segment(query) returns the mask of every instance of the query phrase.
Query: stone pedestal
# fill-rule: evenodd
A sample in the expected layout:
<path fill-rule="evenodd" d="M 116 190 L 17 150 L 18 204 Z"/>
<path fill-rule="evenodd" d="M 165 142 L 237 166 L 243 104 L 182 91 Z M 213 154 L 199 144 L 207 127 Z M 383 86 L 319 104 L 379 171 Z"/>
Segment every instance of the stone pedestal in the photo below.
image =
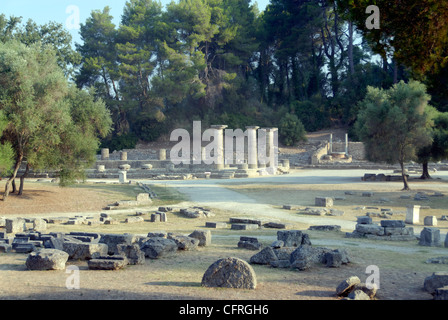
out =
<path fill-rule="evenodd" d="M 123 151 L 121 151 L 120 154 L 120 160 L 124 161 L 122 160 L 127 160 L 127 152 Z"/>
<path fill-rule="evenodd" d="M 420 206 L 418 205 L 411 205 L 407 206 L 407 212 L 405 222 L 409 224 L 418 224 L 419 222 L 419 214 Z"/>
<path fill-rule="evenodd" d="M 123 170 L 121 171 L 119 171 L 119 183 L 127 183 L 127 172 Z"/>

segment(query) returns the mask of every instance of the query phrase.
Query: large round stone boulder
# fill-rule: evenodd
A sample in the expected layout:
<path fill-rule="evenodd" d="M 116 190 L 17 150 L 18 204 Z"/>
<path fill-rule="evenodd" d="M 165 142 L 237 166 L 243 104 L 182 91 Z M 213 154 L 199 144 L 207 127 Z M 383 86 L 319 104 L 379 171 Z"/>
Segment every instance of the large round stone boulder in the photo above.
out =
<path fill-rule="evenodd" d="M 26 265 L 29 270 L 64 270 L 67 261 L 69 257 L 69 254 L 61 250 L 55 249 L 43 249 L 31 252 L 28 256 L 26 261 Z"/>
<path fill-rule="evenodd" d="M 249 289 L 255 289 L 257 284 L 256 275 L 252 267 L 245 261 L 238 258 L 231 257 L 218 260 L 211 265 L 209 267 L 206 271 L 203 276 L 201 285 L 205 287 L 221 287 L 226 288 Z"/>

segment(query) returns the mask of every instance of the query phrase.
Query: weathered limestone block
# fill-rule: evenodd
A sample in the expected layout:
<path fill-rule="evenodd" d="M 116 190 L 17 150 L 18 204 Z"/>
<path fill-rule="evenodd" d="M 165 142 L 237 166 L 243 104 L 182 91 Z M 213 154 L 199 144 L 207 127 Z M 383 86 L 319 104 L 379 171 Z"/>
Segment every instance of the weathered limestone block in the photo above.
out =
<path fill-rule="evenodd" d="M 315 200 L 315 205 L 321 207 L 332 207 L 333 205 L 333 198 L 329 197 L 316 197 Z"/>
<path fill-rule="evenodd" d="M 126 257 L 128 261 L 129 264 L 133 265 L 137 265 L 144 264 L 145 262 L 145 254 L 144 252 L 140 250 L 140 246 L 139 245 L 134 243 L 130 245 L 126 244 L 121 244 L 117 245 L 118 254 Z"/>
<path fill-rule="evenodd" d="M 144 252 L 145 256 L 152 259 L 156 259 L 164 257 L 170 255 L 178 251 L 178 245 L 174 240 L 163 237 L 152 237 L 141 246 L 141 250 Z"/>
<path fill-rule="evenodd" d="M 374 224 L 357 224 L 355 228 L 356 231 L 361 234 L 369 234 L 381 236 L 384 235 L 384 228 L 378 225 Z"/>
<path fill-rule="evenodd" d="M 272 247 L 266 247 L 254 255 L 249 259 L 250 264 L 256 264 L 267 265 L 271 263 L 272 261 L 276 261 L 279 260 Z"/>
<path fill-rule="evenodd" d="M 63 250 L 69 254 L 69 259 L 78 260 L 87 260 L 92 259 L 93 255 L 98 254 L 103 255 L 101 256 L 107 255 L 108 250 L 108 246 L 106 244 L 98 243 L 71 242 L 66 241 L 63 245 Z"/>
<path fill-rule="evenodd" d="M 121 269 L 127 265 L 128 263 L 126 257 L 122 256 L 98 256 L 88 261 L 88 269 L 91 270 L 117 270 Z"/>
<path fill-rule="evenodd" d="M 310 241 L 308 235 L 299 230 L 281 230 L 277 232 L 277 239 L 283 241 L 285 247 L 296 247 L 306 243 Z"/>
<path fill-rule="evenodd" d="M 199 245 L 199 241 L 198 239 L 187 236 L 182 235 L 168 234 L 168 239 L 170 239 L 174 240 L 177 245 L 179 250 L 183 250 L 188 251 L 197 249 L 198 245 Z"/>
<path fill-rule="evenodd" d="M 440 235 L 440 230 L 437 228 L 428 227 L 424 227 L 420 234 L 420 238 L 419 245 L 423 246 L 427 246 L 436 247 L 441 246 Z"/>
<path fill-rule="evenodd" d="M 133 216 L 135 217 L 129 217 L 125 219 L 125 223 L 137 223 L 144 222 L 144 219 L 142 217 L 138 216 Z"/>
<path fill-rule="evenodd" d="M 427 226 L 437 226 L 437 220 L 436 216 L 426 216 L 424 219 L 424 225 Z"/>
<path fill-rule="evenodd" d="M 437 289 L 441 288 L 448 285 L 448 272 L 445 271 L 441 272 L 435 272 L 430 276 L 424 279 L 424 289 L 431 294 L 434 295 Z"/>
<path fill-rule="evenodd" d="M 360 284 L 361 282 L 361 280 L 356 276 L 351 276 L 343 281 L 337 286 L 336 290 L 336 294 L 339 296 L 346 296 L 351 292 L 355 285 Z"/>
<path fill-rule="evenodd" d="M 445 287 L 438 288 L 435 290 L 434 299 L 435 300 L 448 300 L 448 286 L 443 286 Z"/>
<path fill-rule="evenodd" d="M 202 278 L 201 285 L 205 287 L 220 287 L 242 289 L 256 289 L 257 283 L 256 275 L 252 267 L 245 261 L 238 258 L 229 257 L 229 258 L 220 259 L 215 262 L 207 269 Z"/>
<path fill-rule="evenodd" d="M 16 233 L 25 231 L 26 225 L 25 219 L 21 218 L 14 218 L 12 219 L 5 219 L 5 229 L 7 233 Z"/>
<path fill-rule="evenodd" d="M 325 263 L 325 254 L 332 251 L 331 249 L 320 247 L 313 247 L 310 245 L 302 245 L 292 252 L 290 257 L 291 267 L 296 268 L 300 270 L 305 270 L 311 268 L 315 264 L 321 263 Z"/>
<path fill-rule="evenodd" d="M 27 258 L 26 263 L 26 267 L 30 270 L 64 270 L 68 259 L 69 258 L 69 254 L 63 251 L 55 249 L 40 249 L 39 251 L 35 251 L 30 253 Z"/>
<path fill-rule="evenodd" d="M 211 244 L 211 242 L 212 236 L 210 231 L 208 230 L 194 230 L 189 236 L 189 237 L 198 239 L 199 241 L 199 246 L 207 246 Z"/>
<path fill-rule="evenodd" d="M 259 250 L 262 246 L 262 244 L 258 242 L 258 239 L 254 237 L 250 237 L 242 236 L 239 241 L 238 244 L 238 248 L 240 248 L 252 250 Z"/>
<path fill-rule="evenodd" d="M 108 249 L 108 253 L 109 255 L 118 254 L 117 244 L 122 244 L 130 244 L 128 245 L 135 243 L 136 239 L 136 235 L 130 234 L 124 233 L 126 234 L 102 234 L 100 240 L 99 238 L 99 243 L 103 243 L 107 245 Z"/>

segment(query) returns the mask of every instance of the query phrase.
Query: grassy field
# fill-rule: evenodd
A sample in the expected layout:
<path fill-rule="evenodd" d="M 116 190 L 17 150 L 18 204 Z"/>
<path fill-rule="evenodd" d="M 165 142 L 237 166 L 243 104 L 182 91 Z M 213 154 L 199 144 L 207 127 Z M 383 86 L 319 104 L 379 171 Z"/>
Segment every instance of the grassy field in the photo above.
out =
<path fill-rule="evenodd" d="M 67 290 L 66 285 L 67 274 L 63 271 L 39 271 L 25 272 L 25 254 L 10 253 L 0 254 L 0 278 L 2 282 L 1 299 L 138 299 L 174 300 L 178 299 L 299 300 L 337 299 L 334 288 L 348 276 L 357 275 L 363 281 L 367 278 L 366 266 L 377 265 L 380 271 L 381 287 L 378 293 L 378 299 L 392 299 L 407 300 L 432 298 L 422 288 L 424 279 L 436 271 L 446 270 L 446 266 L 424 263 L 429 258 L 443 255 L 446 249 L 419 247 L 417 241 L 405 242 L 375 241 L 345 238 L 345 232 L 323 232 L 306 230 L 310 225 L 285 220 L 291 224 L 291 228 L 302 230 L 309 234 L 313 246 L 347 249 L 352 262 L 339 268 L 328 268 L 324 266 L 316 266 L 306 271 L 272 268 L 268 266 L 253 265 L 258 283 L 257 290 L 237 290 L 206 288 L 200 286 L 203 273 L 217 259 L 232 256 L 248 261 L 255 251 L 238 248 L 239 236 L 255 236 L 265 246 L 269 246 L 276 238 L 277 230 L 267 228 L 243 231 L 231 230 L 229 226 L 223 229 L 210 229 L 212 234 L 212 245 L 192 251 L 180 251 L 174 256 L 156 260 L 147 259 L 144 265 L 129 266 L 119 271 L 98 271 L 88 270 L 86 261 L 69 261 L 66 265 L 76 265 L 80 268 L 81 286 L 80 290 Z M 228 222 L 230 217 L 241 216 L 240 213 L 213 208 L 214 217 L 201 219 L 186 218 L 176 211 L 168 214 L 168 222 L 149 222 L 149 214 L 160 206 L 169 205 L 178 208 L 194 205 L 175 189 L 161 183 L 151 188 L 158 196 L 151 205 L 119 211 L 108 210 L 120 223 L 116 225 L 48 225 L 48 232 L 58 231 L 65 232 L 74 231 L 145 234 L 152 231 L 162 231 L 188 234 L 197 229 L 204 229 L 206 221 Z M 312 205 L 308 200 L 313 194 L 328 195 L 340 195 L 346 187 L 336 190 L 329 186 L 324 187 L 280 185 L 274 186 L 252 185 L 235 186 L 231 188 L 265 202 L 264 194 L 268 189 L 273 206 L 279 206 L 289 199 L 295 199 L 288 204 L 300 206 Z M 135 185 L 126 185 L 89 183 L 63 189 L 66 199 L 61 200 L 65 206 L 72 201 L 89 203 L 88 199 L 96 199 L 95 205 L 113 202 L 119 200 L 131 200 L 143 190 Z M 28 183 L 31 200 L 42 199 L 42 192 L 50 205 L 57 202 L 53 197 L 62 197 L 60 188 L 52 183 Z M 348 213 L 344 218 L 351 219 L 360 213 L 352 208 L 368 200 L 347 197 L 339 202 L 334 207 L 346 209 Z M 126 218 L 135 215 L 137 211 L 147 212 L 144 222 L 132 224 L 123 223 Z M 392 202 L 380 205 L 403 209 L 404 202 L 392 205 L 400 194 L 385 190 Z M 441 210 L 446 199 L 434 198 L 430 210 Z M 89 215 L 95 215 L 105 211 L 100 207 L 89 211 Z M 374 197 L 386 197 L 378 189 Z M 61 214 L 60 210 L 46 214 Z M 38 216 L 40 212 L 35 212 L 32 216 Z M 17 198 L 11 197 L 10 204 Z M 378 198 L 367 199 L 373 202 Z"/>

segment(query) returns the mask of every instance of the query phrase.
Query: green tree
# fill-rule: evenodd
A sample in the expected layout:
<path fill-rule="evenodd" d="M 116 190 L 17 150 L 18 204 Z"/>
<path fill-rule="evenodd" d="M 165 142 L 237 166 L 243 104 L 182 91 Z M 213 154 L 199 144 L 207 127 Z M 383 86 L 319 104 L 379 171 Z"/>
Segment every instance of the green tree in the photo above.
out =
<path fill-rule="evenodd" d="M 438 111 L 432 107 L 428 109 L 428 118 L 432 123 L 431 131 L 432 137 L 432 143 L 420 149 L 417 154 L 418 156 L 418 162 L 422 164 L 422 174 L 421 179 L 431 179 L 428 168 L 428 163 L 431 161 L 437 162 L 448 158 L 448 113 L 444 112 L 444 113 Z"/>
<path fill-rule="evenodd" d="M 98 10 L 94 10 L 84 24 L 81 24 L 80 33 L 83 44 L 76 44 L 77 51 L 81 54 L 82 58 L 80 70 L 76 76 L 76 84 L 81 88 L 95 88 L 96 95 L 103 99 L 111 112 L 114 122 L 114 135 L 125 134 L 129 132 L 128 110 L 126 104 L 123 100 L 123 96 L 120 90 L 120 76 L 118 55 L 116 47 L 118 32 L 111 16 L 109 7 L 105 7 L 102 11 Z"/>
<path fill-rule="evenodd" d="M 74 74 L 75 67 L 81 62 L 81 55 L 72 48 L 72 35 L 66 30 L 65 30 L 62 24 L 54 22 L 49 22 L 43 25 L 39 25 L 31 19 L 28 20 L 25 25 L 21 25 L 22 17 L 10 17 L 8 21 L 3 14 L 0 17 L 0 41 L 4 42 L 12 40 L 17 40 L 27 45 L 36 43 L 40 43 L 43 45 L 51 45 L 56 51 L 58 64 L 63 69 L 66 76 L 71 78 Z"/>
<path fill-rule="evenodd" d="M 385 162 L 391 164 L 400 164 L 404 186 L 403 190 L 409 190 L 407 178 L 404 167 L 405 162 L 417 159 L 417 153 L 419 149 L 431 144 L 431 135 L 427 113 L 429 97 L 423 84 L 414 80 L 407 84 L 402 81 L 387 90 L 369 87 L 366 96 L 360 104 L 360 109 L 355 126 L 358 137 L 365 143 L 367 160 L 378 162 Z"/>
<path fill-rule="evenodd" d="M 5 186 L 3 200 L 7 200 L 11 184 L 15 179 L 22 163 L 26 164 L 25 172 L 21 179 L 20 194 L 23 190 L 23 179 L 31 168 L 35 170 L 51 169 L 60 170 L 62 181 L 67 181 L 65 171 L 70 172 L 81 171 L 82 165 L 91 163 L 98 147 L 98 136 L 103 136 L 108 132 L 109 116 L 101 102 L 87 103 L 88 99 L 82 99 L 84 93 L 80 92 L 72 99 L 73 92 L 61 68 L 58 66 L 56 52 L 51 46 L 43 46 L 39 44 L 25 45 L 16 41 L 0 44 L 0 109 L 4 114 L 8 123 L 1 139 L 10 143 L 14 151 L 14 164 L 11 175 Z"/>
<path fill-rule="evenodd" d="M 279 136 L 281 140 L 285 145 L 290 146 L 294 145 L 297 142 L 302 141 L 306 141 L 306 132 L 304 127 L 302 123 L 295 114 L 286 113 L 281 119 L 279 125 Z"/>
<path fill-rule="evenodd" d="M 445 48 L 448 46 L 448 23 L 448 2 L 435 0 L 424 0 L 420 1 L 406 0 L 395 1 L 378 0 L 373 2 L 368 0 L 337 0 L 340 10 L 348 10 L 350 18 L 357 26 L 359 31 L 367 38 L 374 51 L 384 58 L 391 57 L 406 66 L 412 69 L 415 75 L 422 75 L 437 69 L 447 63 Z M 380 29 L 367 29 L 366 20 L 369 16 L 366 12 L 366 8 L 373 3 L 380 9 Z"/>

